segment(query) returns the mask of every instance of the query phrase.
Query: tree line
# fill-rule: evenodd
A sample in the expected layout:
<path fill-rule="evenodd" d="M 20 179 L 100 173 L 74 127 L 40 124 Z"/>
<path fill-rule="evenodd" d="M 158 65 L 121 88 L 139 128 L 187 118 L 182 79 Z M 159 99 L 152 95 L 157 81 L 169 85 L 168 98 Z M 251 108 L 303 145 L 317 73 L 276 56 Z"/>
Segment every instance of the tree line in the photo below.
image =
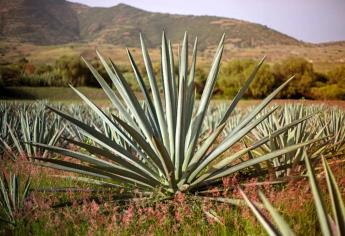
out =
<path fill-rule="evenodd" d="M 266 63 L 262 65 L 246 95 L 247 98 L 259 99 L 265 97 L 277 87 L 293 75 L 295 75 L 295 79 L 289 84 L 287 88 L 278 95 L 278 98 L 284 98 L 329 99 L 345 99 L 345 65 L 336 67 L 324 73 L 316 72 L 312 64 L 303 58 L 297 57 L 292 57 L 273 64 Z M 0 87 L 13 86 L 46 86 L 63 87 L 68 85 L 98 87 L 98 84 L 85 64 L 81 61 L 79 57 L 68 57 L 64 56 L 55 61 L 53 64 L 46 64 L 34 65 L 24 58 L 12 63 L 5 63 L 0 65 Z M 241 60 L 233 60 L 223 63 L 219 75 L 215 90 L 215 95 L 219 98 L 231 98 L 235 96 L 256 65 L 258 61 L 243 59 Z M 195 85 L 197 96 L 201 95 L 207 76 L 208 66 L 200 66 L 196 68 L 196 83 Z M 129 83 L 135 91 L 140 91 L 129 65 L 121 65 L 120 69 Z M 92 65 L 98 70 L 100 74 L 110 82 L 104 69 L 96 59 L 91 61 Z M 154 72 L 160 77 L 160 64 L 154 64 Z M 142 64 L 139 69 L 145 74 L 145 69 Z"/>

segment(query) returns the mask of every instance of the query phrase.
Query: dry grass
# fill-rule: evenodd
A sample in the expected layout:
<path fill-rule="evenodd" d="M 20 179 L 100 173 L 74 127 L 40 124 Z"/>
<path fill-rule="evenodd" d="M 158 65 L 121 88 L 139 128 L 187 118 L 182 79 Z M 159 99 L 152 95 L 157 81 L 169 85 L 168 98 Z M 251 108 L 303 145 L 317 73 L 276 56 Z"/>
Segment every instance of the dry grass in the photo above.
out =
<path fill-rule="evenodd" d="M 232 59 L 259 59 L 266 55 L 268 63 L 273 63 L 292 56 L 304 57 L 314 64 L 316 71 L 320 72 L 324 72 L 337 66 L 341 65 L 345 65 L 345 43 L 339 43 L 301 46 L 288 45 L 284 46 L 280 45 L 273 45 L 249 48 L 240 48 L 232 46 L 232 44 L 227 44 L 224 56 L 225 61 Z M 95 49 L 99 49 L 106 57 L 110 57 L 118 64 L 127 64 L 128 60 L 125 49 L 116 45 L 106 44 L 99 45 L 94 43 L 76 44 L 68 44 L 52 46 L 37 46 L 30 44 L 1 42 L 0 51 L 0 62 L 9 61 L 14 61 L 20 58 L 25 57 L 34 64 L 47 63 L 51 63 L 62 56 L 77 56 L 81 55 L 89 59 L 96 57 Z M 208 63 L 213 57 L 215 48 L 209 48 L 204 51 L 199 53 L 199 65 Z M 149 51 L 153 61 L 159 62 L 159 49 L 156 48 Z M 130 48 L 136 58 L 141 59 L 141 50 L 138 48 Z M 175 43 L 174 47 L 177 54 L 177 46 Z"/>

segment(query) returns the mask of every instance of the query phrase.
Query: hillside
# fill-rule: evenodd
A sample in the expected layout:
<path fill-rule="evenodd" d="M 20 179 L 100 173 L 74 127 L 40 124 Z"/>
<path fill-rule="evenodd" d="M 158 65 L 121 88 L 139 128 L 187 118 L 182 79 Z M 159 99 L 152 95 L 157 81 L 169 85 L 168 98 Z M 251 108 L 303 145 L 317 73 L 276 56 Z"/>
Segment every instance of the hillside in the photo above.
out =
<path fill-rule="evenodd" d="M 266 45 L 297 45 L 302 44 L 300 41 L 271 29 L 265 26 L 235 19 L 207 16 L 175 15 L 149 12 L 123 4 L 108 8 L 89 7 L 84 5 L 72 3 L 62 0 L 0 0 L 0 37 L 4 40 L 11 40 L 39 45 L 53 45 L 73 42 L 109 44 L 134 47 L 138 47 L 138 32 L 143 32 L 150 46 L 158 46 L 160 42 L 160 34 L 164 28 L 175 43 L 179 41 L 185 30 L 189 31 L 192 36 L 198 35 L 201 49 L 215 45 L 223 33 L 227 34 L 227 43 L 236 47 L 252 47 Z"/>
<path fill-rule="evenodd" d="M 80 39 L 79 34 L 79 21 L 77 15 L 68 2 L 61 0 L 0 0 L 0 38 L 8 40 L 17 40 L 23 42 L 28 42 L 43 45 L 48 45 L 65 43 L 75 41 Z"/>

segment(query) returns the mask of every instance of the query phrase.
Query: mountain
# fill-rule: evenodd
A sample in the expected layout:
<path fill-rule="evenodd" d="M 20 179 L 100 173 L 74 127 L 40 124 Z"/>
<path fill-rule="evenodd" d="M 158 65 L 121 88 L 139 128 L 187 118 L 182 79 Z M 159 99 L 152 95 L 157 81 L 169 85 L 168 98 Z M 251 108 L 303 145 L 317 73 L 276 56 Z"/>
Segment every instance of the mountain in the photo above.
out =
<path fill-rule="evenodd" d="M 77 14 L 71 7 L 70 3 L 63 0 L 0 0 L 0 37 L 6 39 L 11 39 L 43 45 L 60 44 L 80 40 L 79 21 Z"/>
<path fill-rule="evenodd" d="M 154 13 L 135 8 L 124 4 L 120 4 L 110 8 L 91 7 L 62 0 L 0 0 L 0 38 L 4 40 L 15 40 L 40 45 L 52 45 L 72 42 L 110 44 L 132 47 L 139 46 L 138 34 L 142 31 L 150 46 L 155 47 L 159 45 L 161 32 L 165 30 L 170 39 L 174 42 L 179 42 L 184 32 L 188 31 L 191 36 L 198 36 L 201 49 L 216 45 L 223 32 L 227 35 L 227 43 L 236 47 L 251 47 L 267 45 L 296 45 L 303 44 L 302 42 L 262 25 L 235 19 L 211 16 L 198 16 Z"/>

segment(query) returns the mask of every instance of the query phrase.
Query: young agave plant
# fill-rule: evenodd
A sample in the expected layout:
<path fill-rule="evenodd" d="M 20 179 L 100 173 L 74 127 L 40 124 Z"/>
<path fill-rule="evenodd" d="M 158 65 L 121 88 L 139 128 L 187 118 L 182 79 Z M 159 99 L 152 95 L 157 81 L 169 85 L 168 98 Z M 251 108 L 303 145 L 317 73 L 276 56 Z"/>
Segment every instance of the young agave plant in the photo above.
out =
<path fill-rule="evenodd" d="M 17 175 L 10 173 L 8 177 L 3 172 L 0 178 L 0 221 L 14 225 L 16 224 L 17 217 L 20 212 L 24 207 L 25 200 L 27 199 L 29 192 L 30 182 L 29 177 L 25 182 L 22 187 L 19 177 Z"/>
<path fill-rule="evenodd" d="M 21 157 L 28 158 L 41 155 L 42 153 L 42 157 L 47 157 L 48 151 L 31 145 L 28 143 L 33 142 L 38 143 L 38 142 L 47 144 L 51 145 L 55 145 L 64 131 L 64 129 L 58 122 L 57 116 L 52 122 L 48 122 L 48 117 L 44 111 L 38 111 L 34 115 L 27 112 L 20 112 L 19 118 L 20 122 L 20 131 L 16 130 L 16 131 L 9 125 L 7 125 L 8 131 L 13 145 L 4 141 L 0 139 L 7 151 L 16 159 L 17 154 L 19 153 Z M 11 146 L 14 146 L 14 151 L 13 149 Z M 23 140 L 24 144 L 21 143 Z"/>
<path fill-rule="evenodd" d="M 80 180 L 102 185 L 118 187 L 119 183 L 124 184 L 126 189 L 139 189 L 146 193 L 155 192 L 158 188 L 165 197 L 180 191 L 187 192 L 195 192 L 201 188 L 219 181 L 223 177 L 265 161 L 298 149 L 313 142 L 299 143 L 269 153 L 251 160 L 240 161 L 243 155 L 269 141 L 270 137 L 278 135 L 306 119 L 307 117 L 294 121 L 278 129 L 269 137 L 264 137 L 244 149 L 227 156 L 222 155 L 244 137 L 255 127 L 273 113 L 276 108 L 272 108 L 260 117 L 256 117 L 268 104 L 289 82 L 292 78 L 288 80 L 266 98 L 246 116 L 239 123 L 221 142 L 217 139 L 222 132 L 239 101 L 253 80 L 263 61 L 259 63 L 236 96 L 231 102 L 214 130 L 206 138 L 202 129 L 219 69 L 224 46 L 224 35 L 216 51 L 200 101 L 197 106 L 195 99 L 194 78 L 195 74 L 197 49 L 197 39 L 195 40 L 190 68 L 188 53 L 188 38 L 185 34 L 179 54 L 178 71 L 175 75 L 175 60 L 171 44 L 163 32 L 161 50 L 161 76 L 163 91 L 161 95 L 148 51 L 142 36 L 140 38 L 143 58 L 147 73 L 148 87 L 130 51 L 126 50 L 135 77 L 143 94 L 144 107 L 140 102 L 115 64 L 110 60 L 106 60 L 97 52 L 100 59 L 112 82 L 116 92 L 110 87 L 90 63 L 86 63 L 110 100 L 119 115 L 108 115 L 84 95 L 76 89 L 71 87 L 85 102 L 108 126 L 115 133 L 126 143 L 126 148 L 104 133 L 85 123 L 65 113 L 51 107 L 49 109 L 69 121 L 80 129 L 95 145 L 74 140 L 68 140 L 73 144 L 81 148 L 83 152 L 74 151 L 54 146 L 34 143 L 34 145 L 75 159 L 79 162 L 71 162 L 48 158 L 35 158 L 41 165 L 86 175 L 92 178 L 84 178 Z"/>
<path fill-rule="evenodd" d="M 345 153 L 345 126 L 343 125 L 345 122 L 345 115 L 342 109 L 334 109 L 334 108 L 329 112 L 331 113 L 325 113 L 319 120 L 319 124 L 323 127 L 325 127 L 323 131 L 325 136 L 329 137 L 332 144 L 330 150 L 330 154 L 333 155 L 341 155 Z"/>
<path fill-rule="evenodd" d="M 322 159 L 324 171 L 326 177 L 327 185 L 332 207 L 333 216 L 328 213 L 321 195 L 320 187 L 317 182 L 316 177 L 308 156 L 304 153 L 304 157 L 308 173 L 308 176 L 320 225 L 322 234 L 326 236 L 336 236 L 345 235 L 345 207 L 339 187 L 331 170 L 324 156 Z M 274 226 L 273 222 L 267 218 L 254 202 L 251 201 L 241 189 L 240 192 L 252 211 L 269 235 L 281 235 L 288 236 L 295 235 L 293 231 L 284 219 L 272 205 L 262 192 L 259 192 L 259 196 L 265 208 L 270 214 L 273 220 L 277 224 Z"/>
<path fill-rule="evenodd" d="M 284 133 L 271 138 L 270 141 L 263 145 L 259 148 L 250 153 L 250 155 L 259 156 L 287 147 L 294 144 L 305 142 L 319 138 L 324 137 L 323 133 L 324 129 L 322 127 L 315 125 L 314 126 L 307 122 L 301 122 Z M 317 144 L 302 148 L 273 159 L 267 161 L 268 171 L 275 175 L 271 177 L 280 178 L 290 176 L 292 170 L 300 169 L 304 162 L 303 159 L 303 150 L 307 150 L 311 159 L 317 158 L 320 154 L 324 152 L 328 146 L 324 141 L 324 145 Z M 252 131 L 253 136 L 248 139 L 260 139 L 267 136 L 271 133 L 296 119 L 300 119 L 304 117 L 312 117 L 316 112 L 307 110 L 304 106 L 298 105 L 286 105 L 278 112 L 277 112 L 262 122 L 254 129 Z M 261 168 L 259 171 L 263 171 Z"/>

